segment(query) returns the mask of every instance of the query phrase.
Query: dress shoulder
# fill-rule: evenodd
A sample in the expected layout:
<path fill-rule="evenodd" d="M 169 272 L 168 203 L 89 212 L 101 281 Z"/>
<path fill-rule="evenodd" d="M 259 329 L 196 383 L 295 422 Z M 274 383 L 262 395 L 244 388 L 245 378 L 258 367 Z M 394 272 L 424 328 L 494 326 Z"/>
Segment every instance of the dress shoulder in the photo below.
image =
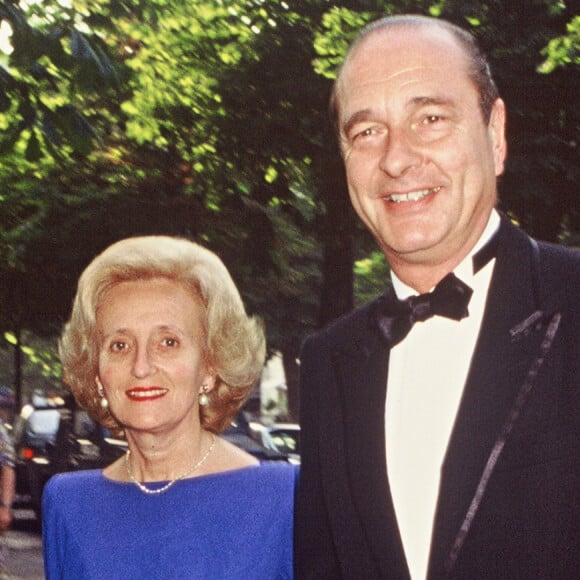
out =
<path fill-rule="evenodd" d="M 250 498 L 257 495 L 263 499 L 269 498 L 273 501 L 285 500 L 293 498 L 299 475 L 299 466 L 281 461 L 264 461 L 257 467 L 251 467 L 236 471 L 217 474 L 215 479 L 216 486 L 226 489 L 232 489 L 236 487 Z"/>
<path fill-rule="evenodd" d="M 93 486 L 103 478 L 102 470 L 82 470 L 80 471 L 61 473 L 54 475 L 49 479 L 44 489 L 46 494 L 51 494 L 56 492 L 60 493 L 81 487 L 88 486 Z"/>
<path fill-rule="evenodd" d="M 259 580 L 289 580 L 292 576 L 293 515 L 294 495 L 298 471 L 296 466 L 282 462 L 265 462 L 260 465 L 181 480 L 166 493 L 146 496 L 132 483 L 110 481 L 99 471 L 84 471 L 59 475 L 49 481 L 43 501 L 43 547 L 47 580 L 100 580 L 107 578 L 162 580 L 182 578 L 200 578 L 215 579 L 244 577 Z M 144 550 L 143 546 L 163 546 L 163 550 Z"/>

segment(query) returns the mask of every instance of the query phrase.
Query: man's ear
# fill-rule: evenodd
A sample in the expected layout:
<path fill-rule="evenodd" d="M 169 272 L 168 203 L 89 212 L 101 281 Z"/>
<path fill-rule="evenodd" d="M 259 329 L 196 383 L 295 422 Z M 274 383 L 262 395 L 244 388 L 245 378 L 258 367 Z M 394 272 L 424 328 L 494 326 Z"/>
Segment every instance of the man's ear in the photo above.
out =
<path fill-rule="evenodd" d="M 505 134 L 506 124 L 506 110 L 504 101 L 498 97 L 492 106 L 488 128 L 492 144 L 493 156 L 496 176 L 502 175 L 504 169 L 504 164 L 507 154 L 507 146 Z"/>

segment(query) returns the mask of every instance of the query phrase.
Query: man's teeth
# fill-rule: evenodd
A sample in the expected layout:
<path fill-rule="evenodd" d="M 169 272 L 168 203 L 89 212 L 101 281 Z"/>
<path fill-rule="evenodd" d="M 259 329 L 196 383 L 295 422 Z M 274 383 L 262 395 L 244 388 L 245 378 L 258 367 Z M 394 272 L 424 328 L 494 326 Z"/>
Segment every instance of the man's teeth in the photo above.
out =
<path fill-rule="evenodd" d="M 437 193 L 442 187 L 435 187 L 428 189 L 422 190 L 401 194 L 392 194 L 387 197 L 388 200 L 397 203 L 411 201 L 418 201 L 422 199 L 428 195 L 432 193 Z"/>
<path fill-rule="evenodd" d="M 129 396 L 133 398 L 145 398 L 159 396 L 164 394 L 167 392 L 166 389 L 151 389 L 153 390 L 141 391 L 129 391 Z"/>

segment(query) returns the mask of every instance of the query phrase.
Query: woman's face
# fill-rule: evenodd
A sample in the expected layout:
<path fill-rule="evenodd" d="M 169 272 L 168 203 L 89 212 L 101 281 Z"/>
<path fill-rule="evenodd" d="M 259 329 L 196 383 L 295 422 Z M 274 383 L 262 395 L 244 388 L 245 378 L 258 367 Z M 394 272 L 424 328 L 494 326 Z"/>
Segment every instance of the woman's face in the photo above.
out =
<path fill-rule="evenodd" d="M 190 426 L 199 422 L 198 395 L 203 384 L 213 388 L 213 378 L 203 355 L 203 310 L 197 298 L 185 286 L 167 279 L 159 278 L 154 280 L 122 282 L 110 288 L 97 312 L 97 327 L 99 339 L 98 379 L 104 388 L 111 413 L 128 431 L 159 433 Z"/>

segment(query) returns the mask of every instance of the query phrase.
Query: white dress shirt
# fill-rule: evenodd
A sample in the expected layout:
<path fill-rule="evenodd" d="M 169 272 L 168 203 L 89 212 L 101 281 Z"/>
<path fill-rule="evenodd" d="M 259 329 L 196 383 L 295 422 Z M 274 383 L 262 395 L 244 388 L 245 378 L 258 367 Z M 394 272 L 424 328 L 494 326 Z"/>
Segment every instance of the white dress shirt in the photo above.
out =
<path fill-rule="evenodd" d="M 434 516 L 439 490 L 441 468 L 457 413 L 482 320 L 490 281 L 495 262 L 494 258 L 474 276 L 471 258 L 489 239 L 499 226 L 499 215 L 494 211 L 479 241 L 471 253 L 454 271 L 458 277 L 472 288 L 473 292 L 468 308 L 469 316 L 459 321 L 437 316 L 415 324 L 405 339 L 390 350 L 385 417 L 386 425 L 386 448 L 388 477 L 399 528 L 412 580 L 426 579 Z M 417 293 L 391 273 L 394 288 L 398 297 L 402 299 Z"/>

